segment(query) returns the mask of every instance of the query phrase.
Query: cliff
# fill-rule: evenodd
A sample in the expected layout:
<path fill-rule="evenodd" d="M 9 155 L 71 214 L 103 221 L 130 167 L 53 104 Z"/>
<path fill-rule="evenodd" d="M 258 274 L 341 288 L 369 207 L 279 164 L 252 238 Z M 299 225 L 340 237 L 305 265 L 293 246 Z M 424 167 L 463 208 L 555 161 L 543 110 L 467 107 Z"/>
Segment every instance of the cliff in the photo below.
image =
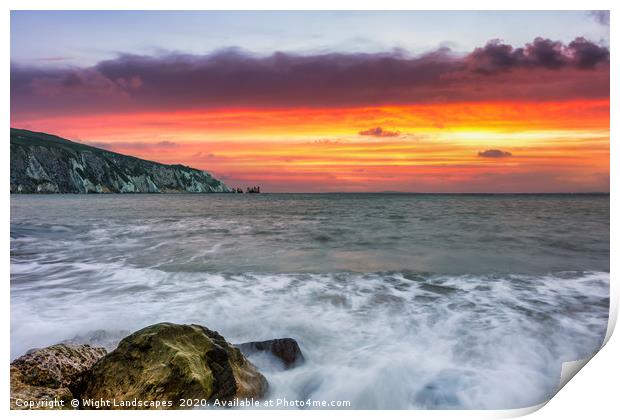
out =
<path fill-rule="evenodd" d="M 120 154 L 64 139 L 53 135 L 11 128 L 10 141 L 10 183 L 11 193 L 154 193 L 187 192 L 203 193 L 212 192 L 230 192 L 229 188 L 222 182 L 214 178 L 207 172 L 181 165 L 167 165 Z"/>

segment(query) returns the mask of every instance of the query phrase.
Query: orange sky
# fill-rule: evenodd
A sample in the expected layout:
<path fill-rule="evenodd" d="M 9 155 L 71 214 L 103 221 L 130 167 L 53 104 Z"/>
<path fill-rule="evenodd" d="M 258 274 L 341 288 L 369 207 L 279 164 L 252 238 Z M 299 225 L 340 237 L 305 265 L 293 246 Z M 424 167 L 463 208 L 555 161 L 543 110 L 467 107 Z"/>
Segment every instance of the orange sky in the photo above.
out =
<path fill-rule="evenodd" d="M 445 47 L 416 54 L 401 50 L 372 53 L 352 51 L 254 53 L 233 48 L 205 54 L 180 53 L 122 54 L 90 65 L 32 64 L 11 62 L 11 127 L 42 131 L 122 153 L 166 163 L 179 163 L 206 170 L 232 187 L 261 186 L 262 191 L 282 192 L 355 191 L 463 192 L 609 192 L 609 48 L 605 43 L 578 36 L 564 41 L 538 36 L 518 46 L 494 38 L 468 52 L 456 53 Z"/>
<path fill-rule="evenodd" d="M 232 186 L 261 185 L 265 191 L 458 191 L 497 191 L 508 192 L 531 191 L 609 191 L 609 99 L 550 102 L 479 102 L 421 105 L 341 108 L 232 109 L 176 112 L 89 115 L 76 117 L 68 116 L 12 121 L 12 126 L 37 129 L 127 154 L 167 163 L 181 163 L 210 171 Z M 478 154 L 487 150 L 499 150 L 512 154 L 506 157 L 483 157 Z M 382 136 L 359 133 L 381 127 Z"/>

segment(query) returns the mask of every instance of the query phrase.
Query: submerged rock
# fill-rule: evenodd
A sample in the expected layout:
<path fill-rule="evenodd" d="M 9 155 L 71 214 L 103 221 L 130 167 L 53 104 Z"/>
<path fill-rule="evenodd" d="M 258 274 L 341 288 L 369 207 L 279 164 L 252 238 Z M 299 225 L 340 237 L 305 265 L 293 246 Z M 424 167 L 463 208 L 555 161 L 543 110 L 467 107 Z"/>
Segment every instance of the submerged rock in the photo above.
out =
<path fill-rule="evenodd" d="M 46 348 L 32 350 L 11 363 L 11 386 L 10 401 L 12 409 L 27 408 L 64 408 L 59 406 L 51 406 L 46 402 L 55 400 L 68 402 L 73 396 L 68 387 L 75 381 L 77 377 L 92 366 L 95 362 L 106 354 L 106 350 L 88 345 L 57 344 Z M 23 405 L 24 400 L 37 403 L 29 407 Z"/>
<path fill-rule="evenodd" d="M 230 400 L 236 398 L 261 398 L 266 392 L 268 385 L 266 380 L 237 348 L 228 343 L 219 333 L 198 325 L 183 325 L 168 323 L 161 323 L 144 328 L 123 339 L 116 349 L 98 361 L 73 387 L 74 394 L 78 395 L 83 399 L 98 399 L 122 401 L 142 400 L 159 401 L 171 401 L 173 406 L 160 408 L 178 408 L 180 399 Z"/>
<path fill-rule="evenodd" d="M 293 338 L 282 338 L 280 339 L 276 339 L 257 342 L 249 342 L 236 345 L 244 355 L 249 356 L 258 352 L 266 352 L 271 354 L 281 361 L 286 369 L 291 368 L 303 363 L 304 357 L 298 344 Z"/>

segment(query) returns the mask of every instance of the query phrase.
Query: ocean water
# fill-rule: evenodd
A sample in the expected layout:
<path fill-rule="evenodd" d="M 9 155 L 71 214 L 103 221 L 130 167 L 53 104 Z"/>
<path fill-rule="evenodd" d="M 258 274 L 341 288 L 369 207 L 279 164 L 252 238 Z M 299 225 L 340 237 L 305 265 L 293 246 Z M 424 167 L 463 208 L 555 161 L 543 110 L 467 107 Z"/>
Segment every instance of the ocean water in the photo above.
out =
<path fill-rule="evenodd" d="M 348 400 L 353 408 L 419 409 L 430 408 L 499 409 L 527 407 L 552 397 L 558 384 L 562 362 L 584 358 L 598 350 L 606 333 L 609 305 L 609 195 L 474 195 L 336 194 L 186 195 L 75 195 L 11 196 L 11 358 L 17 357 L 28 350 L 104 329 L 108 347 L 125 333 L 161 321 L 197 323 L 217 330 L 233 343 L 282 337 L 297 338 L 307 361 L 304 365 L 284 372 L 273 360 L 259 356 L 252 358 L 270 382 L 269 398 L 295 400 Z"/>

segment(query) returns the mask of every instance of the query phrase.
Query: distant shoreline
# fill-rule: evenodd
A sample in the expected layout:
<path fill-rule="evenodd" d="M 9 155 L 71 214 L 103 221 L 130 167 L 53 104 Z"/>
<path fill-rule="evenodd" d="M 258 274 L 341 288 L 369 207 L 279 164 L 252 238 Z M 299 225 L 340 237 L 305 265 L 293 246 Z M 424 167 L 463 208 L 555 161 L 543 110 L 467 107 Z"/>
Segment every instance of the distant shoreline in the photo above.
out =
<path fill-rule="evenodd" d="M 28 193 L 10 192 L 11 196 L 61 196 L 65 195 L 78 196 L 105 196 L 158 195 L 218 195 L 243 196 L 248 195 L 252 196 L 269 195 L 418 195 L 449 196 L 518 196 L 569 195 L 573 196 L 580 195 L 584 196 L 593 195 L 605 195 L 609 196 L 611 192 L 407 192 L 391 191 L 379 192 L 375 191 L 363 192 L 262 192 L 259 194 L 237 194 L 229 192 L 196 192 L 177 191 L 173 192 L 149 192 L 101 193 L 35 193 Z"/>

